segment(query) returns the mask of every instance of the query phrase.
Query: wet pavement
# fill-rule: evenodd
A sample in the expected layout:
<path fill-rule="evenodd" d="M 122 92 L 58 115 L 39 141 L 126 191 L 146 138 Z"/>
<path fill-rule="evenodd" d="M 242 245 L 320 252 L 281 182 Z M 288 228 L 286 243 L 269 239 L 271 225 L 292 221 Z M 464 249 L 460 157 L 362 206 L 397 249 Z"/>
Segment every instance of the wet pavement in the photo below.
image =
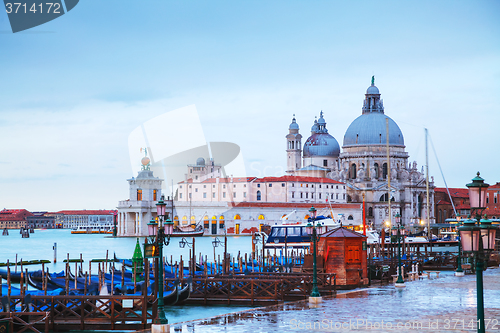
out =
<path fill-rule="evenodd" d="M 455 277 L 453 272 L 441 272 L 440 277 L 407 282 L 405 288 L 397 289 L 393 285 L 380 286 L 340 293 L 335 297 L 324 298 L 323 303 L 316 307 L 310 306 L 307 301 L 294 302 L 275 306 L 259 308 L 198 320 L 174 324 L 170 325 L 170 332 L 288 332 L 304 331 L 323 332 L 472 332 L 477 330 L 476 311 L 476 282 L 475 275 L 467 275 L 463 277 Z M 484 296 L 486 327 L 486 332 L 500 332 L 500 267 L 484 271 Z"/>

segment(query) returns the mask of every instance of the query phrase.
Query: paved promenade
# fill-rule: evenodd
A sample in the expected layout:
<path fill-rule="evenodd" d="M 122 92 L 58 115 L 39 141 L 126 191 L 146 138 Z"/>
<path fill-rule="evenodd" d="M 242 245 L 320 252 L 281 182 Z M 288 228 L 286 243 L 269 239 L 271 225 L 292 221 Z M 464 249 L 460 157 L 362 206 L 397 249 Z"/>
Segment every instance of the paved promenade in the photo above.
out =
<path fill-rule="evenodd" d="M 426 279 L 406 283 L 406 288 L 399 290 L 390 285 L 340 293 L 335 297 L 327 298 L 317 307 L 313 307 L 304 301 L 263 308 L 259 308 L 206 319 L 174 324 L 170 325 L 170 332 L 278 332 L 296 332 L 300 331 L 323 332 L 473 332 L 477 330 L 476 313 L 476 288 L 475 275 L 467 275 L 463 277 L 455 277 L 452 272 L 441 272 L 439 278 Z M 485 315 L 488 332 L 500 332 L 500 267 L 484 272 Z"/>

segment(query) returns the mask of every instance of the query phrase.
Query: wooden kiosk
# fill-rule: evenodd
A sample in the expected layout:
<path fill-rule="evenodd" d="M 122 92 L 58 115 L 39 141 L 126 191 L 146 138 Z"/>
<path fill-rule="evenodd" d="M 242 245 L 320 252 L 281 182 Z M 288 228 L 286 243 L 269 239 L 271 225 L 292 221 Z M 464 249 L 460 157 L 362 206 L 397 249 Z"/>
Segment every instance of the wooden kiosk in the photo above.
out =
<path fill-rule="evenodd" d="M 324 271 L 327 273 L 336 273 L 336 282 L 338 286 L 355 287 L 368 284 L 367 265 L 367 247 L 366 243 L 367 237 L 343 227 L 339 227 L 320 235 L 318 245 L 318 257 L 321 256 L 324 258 Z"/>

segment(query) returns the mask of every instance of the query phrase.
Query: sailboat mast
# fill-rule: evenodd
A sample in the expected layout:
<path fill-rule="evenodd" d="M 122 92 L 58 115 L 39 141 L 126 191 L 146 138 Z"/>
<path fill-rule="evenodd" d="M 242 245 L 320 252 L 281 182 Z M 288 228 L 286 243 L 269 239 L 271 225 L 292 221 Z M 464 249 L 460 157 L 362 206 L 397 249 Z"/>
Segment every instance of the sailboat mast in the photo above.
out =
<path fill-rule="evenodd" d="M 387 161 L 386 176 L 388 180 L 388 187 L 387 191 L 388 197 L 388 210 L 390 227 L 392 227 L 392 223 L 391 202 L 391 185 L 390 164 L 389 143 L 389 119 L 387 116 L 386 121 L 386 145 Z"/>
<path fill-rule="evenodd" d="M 426 206 L 427 226 L 427 234 L 429 241 L 430 239 L 430 215 L 429 194 L 429 179 L 428 158 L 428 130 L 429 129 L 425 128 L 425 140 L 426 160 Z"/>

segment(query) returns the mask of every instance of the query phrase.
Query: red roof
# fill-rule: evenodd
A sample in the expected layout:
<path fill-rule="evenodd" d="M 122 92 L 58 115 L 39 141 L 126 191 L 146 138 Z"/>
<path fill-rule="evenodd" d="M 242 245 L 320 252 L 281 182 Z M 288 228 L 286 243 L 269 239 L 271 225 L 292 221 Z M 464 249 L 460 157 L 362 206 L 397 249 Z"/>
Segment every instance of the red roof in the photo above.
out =
<path fill-rule="evenodd" d="M 283 176 L 279 177 L 269 177 L 259 178 L 254 181 L 257 182 L 295 182 L 312 183 L 316 183 L 339 184 L 344 184 L 344 183 L 328 178 L 313 177 L 297 176 Z"/>
<path fill-rule="evenodd" d="M 459 210 L 470 210 L 470 204 L 460 204 L 462 205 L 457 205 L 455 208 Z"/>
<path fill-rule="evenodd" d="M 349 208 L 353 209 L 360 208 L 362 204 L 358 203 L 343 203 L 345 204 L 332 203 L 331 205 L 320 203 L 291 203 L 269 202 L 240 202 L 238 203 L 232 202 L 228 203 L 233 207 L 237 207 L 241 208 L 248 207 L 257 207 L 266 208 L 266 207 L 273 208 L 310 208 L 312 205 L 316 208 L 327 208 L 332 207 L 332 209 Z"/>
<path fill-rule="evenodd" d="M 451 197 L 456 198 L 469 198 L 469 194 L 468 189 L 460 188 L 448 188 L 448 189 L 450 193 Z M 437 187 L 433 190 L 436 192 L 442 192 L 448 194 L 447 189 L 445 188 L 441 188 Z"/>
<path fill-rule="evenodd" d="M 28 211 L 24 209 L 5 209 L 1 211 L 0 212 L 0 221 L 26 221 L 26 217 L 34 215 Z"/>
<path fill-rule="evenodd" d="M 451 205 L 451 203 L 447 201 L 443 200 L 439 200 L 437 203 L 437 205 Z"/>
<path fill-rule="evenodd" d="M 113 215 L 117 212 L 114 210 L 64 210 L 56 213 L 56 214 L 73 215 Z"/>
<path fill-rule="evenodd" d="M 495 183 L 497 184 L 491 185 L 490 186 L 488 189 L 495 189 L 500 188 L 500 182 Z"/>

